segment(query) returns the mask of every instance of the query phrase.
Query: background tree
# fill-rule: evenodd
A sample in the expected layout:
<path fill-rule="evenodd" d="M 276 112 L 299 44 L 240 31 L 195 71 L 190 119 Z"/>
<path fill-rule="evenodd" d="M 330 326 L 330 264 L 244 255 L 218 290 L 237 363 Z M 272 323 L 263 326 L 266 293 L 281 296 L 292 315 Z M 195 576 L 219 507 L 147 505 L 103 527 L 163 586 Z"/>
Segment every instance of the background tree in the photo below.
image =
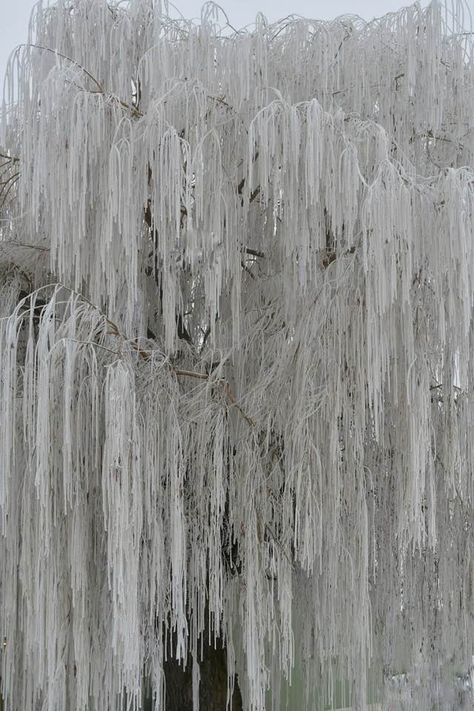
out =
<path fill-rule="evenodd" d="M 474 71 L 468 6 L 460 2 L 411 7 L 368 24 L 353 15 L 328 23 L 289 17 L 271 26 L 259 15 L 253 29 L 236 31 L 216 5 L 205 4 L 199 24 L 171 16 L 165 6 L 145 0 L 108 4 L 102 0 L 61 0 L 51 7 L 35 6 L 26 43 L 12 56 L 7 73 L 1 133 L 0 474 L 2 687 L 7 709 L 104 710 L 139 708 L 146 696 L 156 709 L 203 708 L 222 708 L 233 696 L 233 709 L 277 708 L 295 664 L 304 678 L 307 709 L 335 703 L 333 680 L 348 680 L 347 704 L 366 709 L 369 678 L 387 699 L 398 682 L 410 690 L 407 703 L 418 709 L 454 707 L 453 671 L 466 668 L 472 653 L 474 591 L 472 385 Z"/>

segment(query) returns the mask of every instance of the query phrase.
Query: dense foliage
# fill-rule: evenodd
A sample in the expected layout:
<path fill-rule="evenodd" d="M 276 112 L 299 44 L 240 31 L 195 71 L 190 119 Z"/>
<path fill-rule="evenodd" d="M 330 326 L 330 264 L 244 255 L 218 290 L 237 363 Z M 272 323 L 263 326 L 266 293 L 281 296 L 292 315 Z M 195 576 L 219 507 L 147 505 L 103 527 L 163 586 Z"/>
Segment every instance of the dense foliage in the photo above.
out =
<path fill-rule="evenodd" d="M 12 56 L 7 72 L 1 130 L 0 189 L 0 632 L 5 638 L 0 679 L 7 708 L 91 711 L 139 708 L 145 687 L 151 686 L 157 710 L 163 707 L 163 665 L 167 656 L 191 665 L 196 708 L 202 645 L 225 644 L 230 698 L 236 675 L 245 710 L 279 708 L 280 688 L 295 666 L 304 677 L 308 708 L 331 701 L 336 680 L 347 680 L 353 706 L 367 708 L 367 679 L 374 677 L 385 699 L 401 684 L 407 708 L 423 710 L 452 702 L 454 672 L 467 668 L 474 647 L 473 437 L 474 135 L 474 60 L 467 5 L 460 2 L 414 6 L 368 23 L 352 15 L 328 23 L 291 17 L 271 25 L 259 14 L 254 26 L 237 32 L 216 5 L 205 4 L 199 24 L 175 16 L 153 1 L 61 0 L 51 7 L 35 6 L 27 43 Z"/>

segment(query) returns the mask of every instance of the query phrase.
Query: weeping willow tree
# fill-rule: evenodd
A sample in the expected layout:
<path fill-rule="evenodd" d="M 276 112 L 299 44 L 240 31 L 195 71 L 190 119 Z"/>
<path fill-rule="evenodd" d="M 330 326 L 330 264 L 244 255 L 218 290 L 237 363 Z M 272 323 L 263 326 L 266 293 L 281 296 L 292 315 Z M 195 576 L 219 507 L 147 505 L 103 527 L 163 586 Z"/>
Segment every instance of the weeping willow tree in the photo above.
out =
<path fill-rule="evenodd" d="M 259 14 L 252 28 L 236 31 L 220 8 L 206 3 L 199 22 L 191 22 L 153 0 L 62 0 L 33 10 L 27 42 L 11 56 L 6 75 L 0 133 L 0 582 L 1 688 L 6 709 L 101 711 L 143 708 L 203 708 L 283 709 L 295 667 L 302 685 L 301 709 L 336 707 L 336 686 L 346 686 L 345 706 L 369 708 L 368 679 L 376 676 L 380 702 L 418 710 L 461 707 L 462 678 L 474 650 L 474 397 L 474 58 L 468 6 L 460 1 L 410 7 L 367 24 L 355 15 L 324 23 L 290 16 L 272 25 Z M 211 678 L 218 701 L 203 702 L 202 690 Z"/>

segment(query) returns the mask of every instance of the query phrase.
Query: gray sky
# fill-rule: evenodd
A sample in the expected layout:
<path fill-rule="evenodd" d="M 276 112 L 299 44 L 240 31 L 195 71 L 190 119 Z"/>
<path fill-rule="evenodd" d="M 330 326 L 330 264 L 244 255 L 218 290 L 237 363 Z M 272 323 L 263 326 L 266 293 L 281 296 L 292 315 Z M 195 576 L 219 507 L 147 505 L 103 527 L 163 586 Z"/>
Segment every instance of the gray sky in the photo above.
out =
<path fill-rule="evenodd" d="M 402 0 L 329 0 L 271 0 L 222 0 L 220 3 L 227 13 L 232 24 L 240 27 L 253 21 L 258 10 L 262 11 L 271 21 L 292 13 L 320 19 L 328 19 L 347 13 L 358 14 L 367 19 L 394 11 L 407 2 Z M 0 76 L 2 85 L 7 59 L 14 47 L 24 41 L 26 37 L 29 16 L 35 0 L 0 0 Z M 199 16 L 202 0 L 176 0 L 175 3 L 186 17 Z M 474 0 L 469 0 L 470 7 L 474 12 Z"/>

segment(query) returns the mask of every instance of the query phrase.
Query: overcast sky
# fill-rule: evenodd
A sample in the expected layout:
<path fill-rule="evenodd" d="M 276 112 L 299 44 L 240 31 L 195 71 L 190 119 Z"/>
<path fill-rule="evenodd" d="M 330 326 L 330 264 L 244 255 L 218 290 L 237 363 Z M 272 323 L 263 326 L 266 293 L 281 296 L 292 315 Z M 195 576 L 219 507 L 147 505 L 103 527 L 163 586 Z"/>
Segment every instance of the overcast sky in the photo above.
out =
<path fill-rule="evenodd" d="M 272 21 L 291 13 L 295 13 L 314 18 L 329 19 L 346 13 L 357 14 L 367 19 L 396 10 L 402 5 L 407 3 L 401 0 L 223 0 L 219 3 L 225 9 L 232 24 L 240 27 L 253 21 L 257 12 L 261 11 Z M 34 0 L 0 0 L 0 75 L 2 82 L 7 59 L 14 47 L 25 40 L 30 12 L 34 4 Z M 202 0 L 176 0 L 175 3 L 186 17 L 199 16 Z M 469 0 L 470 7 L 474 11 L 474 0 Z"/>

